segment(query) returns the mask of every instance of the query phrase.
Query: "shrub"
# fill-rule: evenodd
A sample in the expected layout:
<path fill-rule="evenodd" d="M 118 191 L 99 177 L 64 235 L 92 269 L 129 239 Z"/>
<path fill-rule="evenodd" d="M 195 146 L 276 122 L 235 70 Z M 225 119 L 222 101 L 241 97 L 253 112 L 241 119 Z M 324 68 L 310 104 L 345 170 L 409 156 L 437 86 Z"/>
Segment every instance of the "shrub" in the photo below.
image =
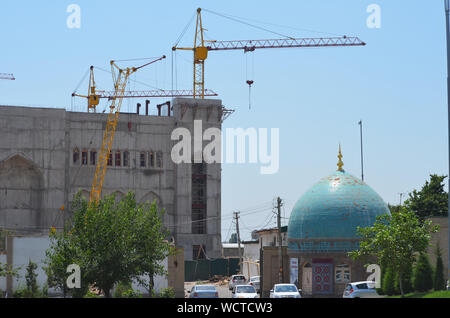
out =
<path fill-rule="evenodd" d="M 45 283 L 42 288 L 41 295 L 39 295 L 43 298 L 47 298 L 48 296 L 48 285 L 49 284 Z"/>
<path fill-rule="evenodd" d="M 444 276 L 444 272 L 442 256 L 441 250 L 439 246 L 437 246 L 436 251 L 437 258 L 436 262 L 436 266 L 434 274 L 434 286 L 433 286 L 435 291 L 444 290 L 446 289 L 445 279 Z"/>
<path fill-rule="evenodd" d="M 102 297 L 98 295 L 89 290 L 88 290 L 86 294 L 82 297 L 85 298 L 100 298 Z"/>
<path fill-rule="evenodd" d="M 124 291 L 123 294 L 123 298 L 142 298 L 142 294 L 138 291 L 134 291 L 134 290 L 130 288 L 130 289 Z"/>
<path fill-rule="evenodd" d="M 415 291 L 421 292 L 425 292 L 433 288 L 433 272 L 428 257 L 425 253 L 421 253 L 414 269 L 413 286 Z"/>
<path fill-rule="evenodd" d="M 27 287 L 25 286 L 18 286 L 14 292 L 13 290 L 13 298 L 24 298 L 29 296 L 27 296 L 28 294 Z"/>
<path fill-rule="evenodd" d="M 124 292 L 130 289 L 132 289 L 132 285 L 131 282 L 126 282 L 120 281 L 117 285 L 114 291 L 113 297 L 116 298 L 122 298 Z"/>
<path fill-rule="evenodd" d="M 171 287 L 167 287 L 169 288 L 164 288 L 160 290 L 159 298 L 175 298 L 175 292 L 173 288 Z"/>
<path fill-rule="evenodd" d="M 383 276 L 382 287 L 384 294 L 391 296 L 394 294 L 394 281 L 395 277 L 394 272 L 393 272 L 391 267 L 387 267 L 385 272 Z"/>
<path fill-rule="evenodd" d="M 115 298 L 142 298 L 142 294 L 138 291 L 134 291 L 132 287 L 132 283 L 130 282 L 122 282 L 122 281 L 117 284 L 113 296 Z"/>
<path fill-rule="evenodd" d="M 30 259 L 26 269 L 26 274 L 25 276 L 26 280 L 26 284 L 27 294 L 23 297 L 30 297 L 28 298 L 38 297 L 39 295 L 39 291 L 37 283 L 37 275 L 36 271 L 37 267 L 36 263 L 32 262 Z"/>

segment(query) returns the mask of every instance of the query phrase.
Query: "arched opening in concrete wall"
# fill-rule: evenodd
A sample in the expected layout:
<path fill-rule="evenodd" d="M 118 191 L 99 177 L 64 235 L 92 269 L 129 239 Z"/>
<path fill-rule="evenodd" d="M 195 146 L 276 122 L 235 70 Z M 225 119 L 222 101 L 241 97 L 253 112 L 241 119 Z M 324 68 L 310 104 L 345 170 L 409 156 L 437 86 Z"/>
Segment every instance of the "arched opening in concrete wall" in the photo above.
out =
<path fill-rule="evenodd" d="M 81 196 L 87 201 L 89 201 L 90 195 L 90 191 L 86 190 L 81 190 L 80 193 L 81 191 Z"/>
<path fill-rule="evenodd" d="M 308 262 L 304 264 L 302 270 L 302 286 L 301 288 L 303 293 L 307 295 L 311 295 L 312 293 L 312 267 L 310 263 Z"/>
<path fill-rule="evenodd" d="M 42 205 L 44 186 L 43 176 L 37 165 L 30 160 L 21 155 L 16 154 L 0 163 L 0 227 L 15 230 L 19 232 L 30 232 L 39 231 L 41 227 L 42 210 Z"/>
<path fill-rule="evenodd" d="M 126 195 L 122 192 L 120 191 L 116 191 L 111 194 L 115 195 L 115 202 L 117 203 L 121 201 L 125 196 Z"/>
<path fill-rule="evenodd" d="M 160 196 L 155 193 L 156 192 L 150 191 L 143 196 L 139 202 L 142 203 L 147 203 L 152 204 L 155 199 L 156 201 L 156 202 L 158 209 L 161 209 L 162 207 L 162 202 Z"/>

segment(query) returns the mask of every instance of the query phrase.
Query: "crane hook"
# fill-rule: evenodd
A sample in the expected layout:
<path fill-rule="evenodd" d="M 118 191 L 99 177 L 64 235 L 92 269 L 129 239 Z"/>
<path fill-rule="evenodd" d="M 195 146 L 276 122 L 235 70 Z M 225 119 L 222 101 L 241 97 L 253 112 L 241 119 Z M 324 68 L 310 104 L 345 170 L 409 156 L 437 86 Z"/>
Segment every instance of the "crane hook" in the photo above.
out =
<path fill-rule="evenodd" d="M 249 88 L 249 109 L 251 109 L 251 87 L 254 82 L 253 80 L 247 80 L 246 83 L 248 84 Z"/>

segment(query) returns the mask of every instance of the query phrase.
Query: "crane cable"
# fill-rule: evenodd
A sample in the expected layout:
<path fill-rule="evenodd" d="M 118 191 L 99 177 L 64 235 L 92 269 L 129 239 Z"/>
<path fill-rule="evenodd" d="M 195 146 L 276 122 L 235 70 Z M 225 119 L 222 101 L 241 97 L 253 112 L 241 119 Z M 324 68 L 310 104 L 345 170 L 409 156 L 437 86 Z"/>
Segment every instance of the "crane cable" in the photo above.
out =
<path fill-rule="evenodd" d="M 292 39 L 292 37 L 288 36 L 269 30 L 243 21 L 244 20 L 252 21 L 261 24 L 270 25 L 283 28 L 295 30 L 299 31 L 303 31 L 315 33 L 322 34 L 337 36 L 345 36 L 342 34 L 340 34 L 322 31 L 314 30 L 312 29 L 300 28 L 289 26 L 271 23 L 254 19 L 246 18 L 241 17 L 228 14 L 223 14 L 215 12 L 212 11 L 207 9 L 203 9 L 203 10 L 223 17 L 231 20 L 251 26 L 265 31 L 286 37 Z"/>
<path fill-rule="evenodd" d="M 291 39 L 293 40 L 294 38 L 290 36 L 273 31 L 256 25 L 243 21 L 228 15 L 226 15 L 212 11 L 207 9 L 202 9 L 205 11 L 222 17 L 239 23 L 258 29 L 271 33 L 287 38 Z"/>
<path fill-rule="evenodd" d="M 249 109 L 251 109 L 251 89 L 252 85 L 254 82 L 254 52 L 246 52 L 244 53 L 245 57 L 245 61 L 246 77 L 246 83 L 248 84 L 249 90 Z M 250 77 L 252 78 L 250 81 L 248 74 L 249 73 L 248 68 L 248 56 L 246 53 L 252 54 L 251 55 L 252 59 L 251 64 L 252 62 L 251 68 L 251 72 L 252 76 Z"/>

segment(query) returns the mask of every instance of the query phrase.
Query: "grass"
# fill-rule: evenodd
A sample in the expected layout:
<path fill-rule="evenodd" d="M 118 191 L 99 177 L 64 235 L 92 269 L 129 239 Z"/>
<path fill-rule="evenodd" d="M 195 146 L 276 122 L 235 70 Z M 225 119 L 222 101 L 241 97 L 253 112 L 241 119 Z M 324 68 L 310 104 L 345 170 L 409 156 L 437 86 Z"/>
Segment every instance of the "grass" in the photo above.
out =
<path fill-rule="evenodd" d="M 409 293 L 404 295 L 404 298 L 450 298 L 450 291 L 429 291 L 431 292 L 417 293 Z M 389 296 L 385 298 L 401 298 L 400 294 L 395 296 Z"/>

